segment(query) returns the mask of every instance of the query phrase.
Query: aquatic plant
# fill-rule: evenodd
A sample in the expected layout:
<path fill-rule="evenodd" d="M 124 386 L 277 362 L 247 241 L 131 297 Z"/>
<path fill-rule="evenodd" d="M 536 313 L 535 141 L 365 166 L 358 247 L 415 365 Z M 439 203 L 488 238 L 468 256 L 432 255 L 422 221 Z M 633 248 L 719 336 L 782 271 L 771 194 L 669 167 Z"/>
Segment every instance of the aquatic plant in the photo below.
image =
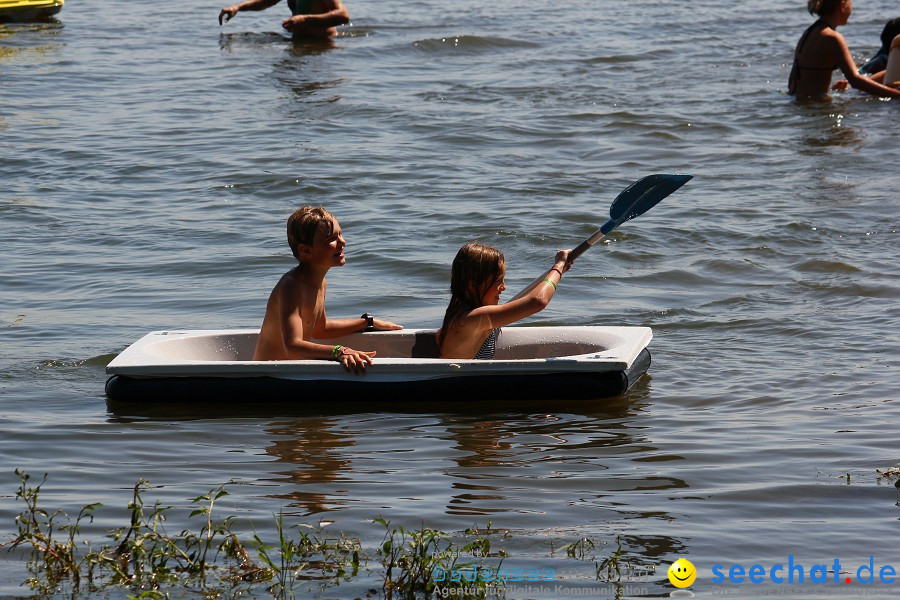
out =
<path fill-rule="evenodd" d="M 568 557 L 580 560 L 592 560 L 595 547 L 594 543 L 591 539 L 584 537 L 574 542 L 566 544 L 558 548 L 554 548 L 551 543 L 551 555 L 558 551 L 565 550 Z M 591 553 L 589 558 L 587 555 Z"/>
<path fill-rule="evenodd" d="M 622 546 L 620 536 L 616 536 L 616 549 L 612 555 L 601 562 L 595 563 L 596 575 L 597 579 L 601 581 L 612 582 L 619 582 L 622 578 Z"/>
<path fill-rule="evenodd" d="M 359 539 L 325 532 L 323 525 L 286 524 L 283 512 L 274 515 L 276 539 L 270 543 L 255 531 L 247 544 L 234 532 L 235 516 L 218 519 L 213 516 L 220 500 L 229 494 L 227 487 L 240 484 L 232 480 L 190 500 L 189 520 L 199 521 L 197 530 L 186 529 L 171 535 L 164 526 L 172 506 L 145 502 L 145 495 L 154 487 L 143 478 L 134 485 L 128 507 L 128 523 L 106 535 L 110 542 L 97 549 L 81 538 L 82 526 L 92 522 L 100 503 L 85 504 L 73 520 L 63 510 L 48 511 L 39 504 L 47 475 L 35 486 L 26 472 L 15 470 L 20 480 L 15 499 L 24 502 L 24 509 L 15 517 L 17 533 L 0 545 L 10 551 L 18 550 L 27 560 L 28 577 L 23 584 L 40 596 L 86 596 L 118 594 L 141 600 L 157 600 L 187 593 L 207 598 L 255 595 L 263 590 L 278 599 L 295 598 L 295 588 L 302 583 L 304 592 L 317 585 L 321 591 L 360 576 L 380 576 L 385 599 L 452 598 L 475 600 L 505 597 L 508 581 L 503 563 L 509 554 L 496 543 L 511 536 L 508 530 L 474 526 L 453 535 L 424 525 L 410 530 L 380 517 L 372 521 L 384 528 L 383 539 L 375 551 L 379 561 L 373 569 Z M 618 585 L 629 566 L 624 560 L 621 539 L 617 536 L 614 554 L 594 565 L 597 580 Z M 595 542 L 587 537 L 551 549 L 551 554 L 565 550 L 567 557 L 581 562 L 594 561 Z"/>
<path fill-rule="evenodd" d="M 890 467 L 886 469 L 875 469 L 878 478 L 883 478 L 900 477 L 900 467 Z"/>
<path fill-rule="evenodd" d="M 503 551 L 491 553 L 491 540 L 484 536 L 498 531 L 490 531 L 490 523 L 486 532 L 477 528 L 465 530 L 467 535 L 476 532 L 481 536 L 461 546 L 454 544 L 447 533 L 425 527 L 415 530 L 408 530 L 400 526 L 392 527 L 390 522 L 382 518 L 373 520 L 385 528 L 385 536 L 378 551 L 384 568 L 383 590 L 387 599 L 392 600 L 395 594 L 402 599 L 414 599 L 422 595 L 426 598 L 436 597 L 481 600 L 491 597 L 503 598 L 505 582 L 494 577 L 507 554 Z M 500 564 L 485 569 L 482 562 L 473 560 L 459 561 L 461 557 L 501 558 Z"/>
<path fill-rule="evenodd" d="M 301 579 L 317 578 L 327 583 L 339 580 L 346 580 L 358 574 L 361 562 L 367 558 L 358 539 L 352 539 L 341 535 L 334 539 L 320 534 L 322 529 L 303 524 L 297 525 L 300 537 L 296 541 L 286 536 L 283 512 L 275 516 L 278 546 L 268 545 L 254 532 L 253 541 L 259 557 L 268 568 L 275 582 L 268 589 L 275 598 L 294 598 L 294 585 Z M 307 575 L 312 570 L 318 570 L 318 575 Z M 310 531 L 299 531 L 307 527 Z"/>
<path fill-rule="evenodd" d="M 80 553 L 78 537 L 82 523 L 91 522 L 98 503 L 84 505 L 74 522 L 61 509 L 51 513 L 39 506 L 40 493 L 47 476 L 36 486 L 29 485 L 30 475 L 16 469 L 21 482 L 15 496 L 25 502 L 25 509 L 16 517 L 17 535 L 1 545 L 10 551 L 21 548 L 30 550 L 27 567 L 30 575 L 24 584 L 40 595 L 63 593 L 73 596 L 124 588 L 139 598 L 160 598 L 168 596 L 166 589 L 179 587 L 209 597 L 238 595 L 254 584 L 276 580 L 268 589 L 277 598 L 292 597 L 292 587 L 298 572 L 316 570 L 321 581 L 335 581 L 349 572 L 356 574 L 360 561 L 359 540 L 325 538 L 318 530 L 301 534 L 299 541 L 287 539 L 280 515 L 276 522 L 280 542 L 277 558 L 258 536 L 253 536 L 258 558 L 252 559 L 245 545 L 232 530 L 233 515 L 219 521 L 212 519 L 216 501 L 229 494 L 225 486 L 237 483 L 231 481 L 191 500 L 193 508 L 188 518 L 201 517 L 203 522 L 198 532 L 187 529 L 173 535 L 166 532 L 164 525 L 169 507 L 156 502 L 152 507 L 145 506 L 143 494 L 152 487 L 145 479 L 138 480 L 128 506 L 130 517 L 128 525 L 114 531 L 110 536 L 114 543 L 94 552 L 86 541 Z"/>
<path fill-rule="evenodd" d="M 71 578 L 76 589 L 80 583 L 82 571 L 86 571 L 89 580 L 92 573 L 90 565 L 94 553 L 88 552 L 80 559 L 76 551 L 76 539 L 83 521 L 92 522 L 94 510 L 102 504 L 97 503 L 85 505 L 80 511 L 73 524 L 61 510 L 50 513 L 39 507 L 38 503 L 42 486 L 48 477 L 45 473 L 41 483 L 33 487 L 28 484 L 31 476 L 16 468 L 15 473 L 21 479 L 15 497 L 25 503 L 25 508 L 16 518 L 17 534 L 11 541 L 0 544 L 0 548 L 10 545 L 10 550 L 23 546 L 30 548 L 28 564 L 29 577 L 25 583 L 34 590 L 44 594 L 52 592 L 67 578 Z M 58 519 L 66 517 L 66 524 L 57 526 Z M 65 535 L 61 539 L 56 538 L 57 530 Z"/>

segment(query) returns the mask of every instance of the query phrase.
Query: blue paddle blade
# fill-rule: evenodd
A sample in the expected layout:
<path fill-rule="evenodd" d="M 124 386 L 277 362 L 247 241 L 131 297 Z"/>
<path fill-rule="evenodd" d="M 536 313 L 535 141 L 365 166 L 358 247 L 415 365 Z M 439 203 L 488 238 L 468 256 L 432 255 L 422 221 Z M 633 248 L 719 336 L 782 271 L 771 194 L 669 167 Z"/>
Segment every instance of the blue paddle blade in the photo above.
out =
<path fill-rule="evenodd" d="M 623 223 L 642 214 L 654 206 L 667 196 L 677 190 L 693 177 L 692 175 L 676 174 L 653 174 L 645 177 L 631 184 L 618 195 L 610 207 L 610 221 L 603 225 L 604 234 L 608 233 Z"/>

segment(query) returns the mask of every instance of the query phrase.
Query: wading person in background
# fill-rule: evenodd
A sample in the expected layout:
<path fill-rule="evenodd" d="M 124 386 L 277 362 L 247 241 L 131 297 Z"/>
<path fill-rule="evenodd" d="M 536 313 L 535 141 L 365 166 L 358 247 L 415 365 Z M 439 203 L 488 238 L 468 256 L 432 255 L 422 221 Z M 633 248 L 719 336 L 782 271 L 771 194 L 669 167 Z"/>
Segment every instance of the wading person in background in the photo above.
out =
<path fill-rule="evenodd" d="M 882 44 L 880 48 L 873 57 L 868 60 L 859 70 L 860 73 L 874 75 L 886 69 L 890 52 L 893 46 L 896 47 L 895 39 L 900 33 L 900 17 L 888 21 L 882 31 L 880 38 Z"/>
<path fill-rule="evenodd" d="M 900 33 L 891 40 L 888 57 L 885 70 L 873 77 L 873 79 L 880 78 L 881 82 L 886 85 L 893 88 L 900 88 Z"/>
<path fill-rule="evenodd" d="M 887 60 L 890 53 L 894 38 L 900 35 L 900 17 L 887 22 L 881 32 L 881 46 L 872 58 L 866 61 L 864 65 L 859 68 L 859 72 L 868 75 L 873 75 L 882 71 L 887 67 Z"/>
<path fill-rule="evenodd" d="M 827 98 L 830 89 L 846 89 L 848 85 L 874 95 L 883 97 L 900 98 L 900 90 L 890 88 L 879 83 L 882 73 L 875 79 L 859 74 L 843 36 L 835 30 L 847 23 L 852 11 L 852 0 L 808 0 L 808 11 L 819 17 L 804 33 L 800 39 L 796 48 L 788 86 L 788 93 L 799 98 Z M 832 72 L 836 69 L 840 69 L 846 78 L 831 88 Z"/>
<path fill-rule="evenodd" d="M 336 26 L 349 23 L 349 13 L 340 0 L 288 0 L 288 4 L 293 16 L 282 21 L 283 28 L 296 36 L 329 39 L 337 34 Z M 244 0 L 246 1 L 221 9 L 219 16 L 220 25 L 226 23 L 239 12 L 248 11 L 262 11 L 280 2 L 280 0 Z"/>

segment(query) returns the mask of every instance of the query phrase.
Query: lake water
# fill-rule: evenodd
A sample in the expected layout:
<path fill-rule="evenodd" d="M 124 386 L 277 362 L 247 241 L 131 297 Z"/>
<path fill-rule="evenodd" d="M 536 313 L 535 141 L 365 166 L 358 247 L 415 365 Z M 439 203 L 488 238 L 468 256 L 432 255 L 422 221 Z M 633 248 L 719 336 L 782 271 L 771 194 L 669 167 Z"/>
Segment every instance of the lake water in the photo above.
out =
<path fill-rule="evenodd" d="M 872 594 L 895 598 L 897 585 L 860 585 L 859 565 L 900 567 L 898 490 L 875 471 L 900 464 L 895 403 L 900 385 L 900 229 L 898 105 L 850 91 L 825 104 L 799 105 L 783 94 L 795 42 L 811 19 L 801 2 L 524 2 L 348 1 L 352 22 L 332 47 L 294 43 L 279 30 L 284 4 L 218 25 L 216 2 L 68 1 L 56 23 L 0 27 L 0 534 L 15 532 L 17 468 L 48 478 L 42 501 L 72 514 L 89 501 L 105 503 L 87 532 L 97 544 L 109 528 L 123 526 L 133 484 L 142 477 L 159 487 L 149 496 L 177 506 L 231 479 L 242 482 L 220 505 L 245 530 L 272 531 L 272 514 L 361 538 L 371 554 L 384 533 L 371 519 L 456 533 L 473 526 L 508 529 L 506 566 L 576 572 L 564 584 L 599 595 L 610 591 L 595 580 L 591 556 L 576 560 L 550 548 L 589 537 L 598 561 L 610 556 L 619 535 L 624 559 L 658 571 L 624 596 L 668 596 L 673 589 L 664 572 L 679 556 L 693 561 L 700 575 L 691 589 L 698 597 L 774 590 L 783 596 Z M 214 406 L 168 416 L 109 409 L 104 396 L 105 364 L 149 330 L 258 327 L 270 287 L 293 262 L 284 237 L 284 220 L 298 205 L 323 204 L 339 217 L 348 241 L 346 266 L 329 273 L 328 315 L 353 317 L 366 310 L 411 327 L 435 327 L 447 306 L 450 262 L 459 246 L 473 239 L 498 246 L 507 255 L 510 296 L 548 266 L 556 248 L 575 246 L 606 220 L 609 203 L 629 182 L 654 172 L 694 173 L 692 182 L 578 260 L 550 307 L 527 322 L 548 325 L 640 325 L 654 328 L 651 371 L 625 395 L 574 411 L 549 401 L 546 412 L 431 412 L 424 397 L 419 412 L 220 414 Z M 713 583 L 713 566 L 787 564 L 789 556 L 805 566 L 841 564 L 840 583 L 794 585 Z M 844 33 L 859 63 L 872 53 L 895 2 L 860 0 Z M 7 555 L 0 564 L 0 595 L 24 594 L 25 564 Z M 354 597 L 380 586 L 375 575 L 323 592 L 324 597 Z M 559 596 L 539 589 L 508 593 L 508 598 Z M 342 398 L 315 399 L 329 407 Z"/>

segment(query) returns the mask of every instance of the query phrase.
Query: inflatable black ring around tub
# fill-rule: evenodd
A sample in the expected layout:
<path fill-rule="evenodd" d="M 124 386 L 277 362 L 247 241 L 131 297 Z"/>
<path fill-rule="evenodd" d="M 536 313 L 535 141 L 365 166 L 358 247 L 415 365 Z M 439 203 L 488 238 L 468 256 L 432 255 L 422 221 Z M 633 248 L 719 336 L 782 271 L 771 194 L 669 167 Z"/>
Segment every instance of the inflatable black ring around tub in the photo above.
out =
<path fill-rule="evenodd" d="M 651 362 L 650 353 L 645 347 L 627 369 L 620 371 L 496 375 L 474 375 L 388 382 L 366 381 L 365 374 L 351 380 L 336 380 L 322 379 L 302 381 L 272 377 L 156 377 L 140 378 L 113 374 L 106 383 L 106 395 L 111 403 L 145 404 L 168 403 L 219 405 L 261 402 L 296 403 L 305 398 L 314 398 L 318 408 L 325 412 L 343 402 L 358 402 L 376 411 L 381 404 L 397 405 L 439 402 L 460 403 L 470 407 L 477 404 L 490 405 L 492 399 L 531 401 L 546 399 L 587 400 L 604 398 L 624 394 L 648 369 Z"/>

